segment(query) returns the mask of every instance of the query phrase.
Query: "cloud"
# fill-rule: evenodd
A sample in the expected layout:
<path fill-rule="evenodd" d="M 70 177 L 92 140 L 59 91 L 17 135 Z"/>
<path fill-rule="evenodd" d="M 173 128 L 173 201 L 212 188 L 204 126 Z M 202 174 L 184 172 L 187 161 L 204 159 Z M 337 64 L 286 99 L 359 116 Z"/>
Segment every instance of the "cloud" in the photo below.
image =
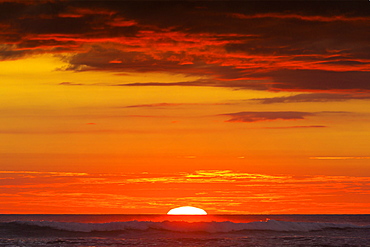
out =
<path fill-rule="evenodd" d="M 370 159 L 370 157 L 362 156 L 347 157 L 335 156 L 331 156 L 327 157 L 321 156 L 323 157 L 310 157 L 310 159 L 327 160 L 355 160 Z"/>
<path fill-rule="evenodd" d="M 269 89 L 267 85 L 263 83 L 257 83 L 245 80 L 240 80 L 242 81 L 237 80 L 233 81 L 226 81 L 228 82 L 223 81 L 206 79 L 201 79 L 197 80 L 190 81 L 174 82 L 165 82 L 167 83 L 159 82 L 150 82 L 142 83 L 138 82 L 136 83 L 116 84 L 111 86 L 133 86 L 137 87 L 142 86 L 183 86 L 204 87 L 220 87 L 240 89 L 264 90 L 265 90 Z"/>
<path fill-rule="evenodd" d="M 290 14 L 278 13 L 266 13 L 262 14 L 251 15 L 235 14 L 231 15 L 236 18 L 244 19 L 265 18 L 289 19 L 297 19 L 311 21 L 329 22 L 336 21 L 365 21 L 370 20 L 370 18 L 366 16 L 362 16 L 356 17 L 335 15 L 331 16 L 309 15 Z"/>
<path fill-rule="evenodd" d="M 70 82 L 61 82 L 63 83 L 59 83 L 58 85 L 71 86 L 78 86 L 85 85 L 85 84 Z"/>
<path fill-rule="evenodd" d="M 187 86 L 196 87 L 223 87 L 239 89 L 267 90 L 268 86 L 263 83 L 257 83 L 250 81 L 244 80 L 227 81 L 229 82 L 215 80 L 211 79 L 200 79 L 196 80 L 175 82 L 138 82 L 111 84 L 113 83 L 105 83 L 85 84 L 73 82 L 64 82 L 57 84 L 64 86 L 90 86 L 94 85 L 101 86 L 107 86 L 130 87 L 147 87 L 145 86 L 154 87 L 152 86 L 161 87 L 184 86 L 189 87 Z M 81 70 L 89 70 L 92 68 L 84 68 L 82 65 Z"/>
<path fill-rule="evenodd" d="M 222 114 L 220 115 L 232 117 L 230 119 L 225 122 L 245 122 L 247 123 L 263 121 L 287 120 L 300 120 L 305 119 L 306 116 L 310 116 L 315 115 L 314 113 L 306 112 L 283 111 L 282 111 L 279 111 L 275 112 L 240 112 L 234 113 Z"/>
<path fill-rule="evenodd" d="M 370 82 L 369 84 L 370 72 L 368 71 L 343 71 L 339 72 L 337 71 L 315 70 L 279 70 L 277 71 L 269 72 L 264 75 L 270 75 L 274 83 L 271 89 L 278 90 L 309 90 L 313 91 L 322 90 L 370 90 Z"/>
<path fill-rule="evenodd" d="M 128 108 L 148 108 L 152 107 L 159 108 L 168 107 L 185 106 L 192 106 L 209 105 L 229 105 L 229 103 L 155 103 L 151 104 L 147 104 L 135 105 L 125 106 Z"/>
<path fill-rule="evenodd" d="M 67 34 L 65 35 L 72 34 L 83 34 L 91 31 L 91 26 L 89 23 L 89 19 L 81 17 L 82 18 L 61 17 L 53 16 L 50 18 L 41 18 L 40 15 L 35 17 L 23 18 L 17 22 L 16 27 L 20 32 L 30 34 Z"/>
<path fill-rule="evenodd" d="M 0 51 L 0 60 L 19 59 L 28 55 L 48 53 L 69 53 L 64 58 L 69 64 L 66 70 L 83 71 L 90 70 L 124 72 L 132 71 L 142 73 L 150 72 L 171 73 L 202 76 L 202 80 L 189 82 L 159 83 L 131 83 L 126 86 L 206 86 L 242 89 L 286 91 L 338 91 L 369 90 L 369 77 L 370 51 L 368 26 L 370 21 L 366 3 L 358 2 L 304 2 L 284 4 L 273 2 L 266 8 L 266 3 L 245 1 L 209 2 L 191 2 L 149 1 L 144 3 L 132 1 L 26 1 L 1 1 L 0 6 L 0 41 L 3 45 Z"/>
<path fill-rule="evenodd" d="M 300 94 L 289 96 L 280 97 L 264 98 L 258 98 L 252 99 L 252 101 L 256 101 L 263 104 L 284 103 L 288 103 L 311 102 L 331 102 L 342 101 L 358 99 L 370 99 L 370 95 L 366 94 L 340 94 L 318 93 L 311 93 L 309 94 Z"/>
<path fill-rule="evenodd" d="M 21 50 L 16 50 L 15 51 L 14 46 L 3 44 L 4 45 L 0 45 L 0 60 L 7 60 L 18 59 L 25 56 L 26 54 L 26 52 Z"/>
<path fill-rule="evenodd" d="M 369 177 L 363 176 L 336 176 L 324 175 L 294 176 L 283 174 L 278 175 L 251 173 L 231 170 L 199 170 L 194 172 L 152 173 L 99 173 L 95 174 L 64 172 L 12 171 L 6 171 L 0 172 L 0 196 L 3 200 L 1 207 L 3 212 L 37 212 L 41 209 L 48 212 L 52 209 L 52 213 L 89 212 L 122 212 L 122 210 L 134 213 L 138 207 L 142 212 L 150 212 L 154 209 L 158 212 L 165 211 L 177 204 L 190 203 L 214 212 L 227 211 L 258 213 L 289 212 L 325 212 L 316 205 L 321 205 L 326 208 L 330 207 L 333 212 L 337 213 L 366 211 L 368 204 L 366 196 L 370 191 Z M 331 205 L 334 199 L 341 207 Z M 361 202 L 353 203 L 353 201 L 361 198 Z M 68 204 L 68 208 L 59 206 Z"/>
<path fill-rule="evenodd" d="M 177 103 L 155 103 L 153 104 L 149 104 L 135 105 L 125 106 L 128 108 L 138 108 L 145 107 L 143 108 L 150 107 L 169 107 L 173 106 L 190 105 L 195 105 L 193 104 Z"/>
<path fill-rule="evenodd" d="M 84 176 L 88 175 L 87 173 L 71 172 L 52 172 L 44 171 L 46 172 L 40 171 L 0 171 L 0 174 L 20 174 L 25 175 L 30 174 L 48 176 Z"/>
<path fill-rule="evenodd" d="M 147 72 L 159 72 L 183 74 L 202 76 L 203 77 L 207 76 L 212 79 L 204 79 L 194 82 L 183 82 L 182 85 L 187 86 L 197 85 L 197 83 L 215 86 L 228 86 L 224 84 L 226 83 L 216 79 L 233 80 L 243 78 L 244 74 L 243 70 L 231 65 L 229 66 L 208 62 L 204 55 L 200 55 L 189 53 L 184 59 L 185 52 L 172 51 L 170 46 L 168 51 L 163 52 L 159 50 L 155 52 L 146 51 L 146 44 L 143 44 L 142 51 L 125 51 L 115 48 L 104 47 L 104 45 L 93 45 L 90 50 L 86 52 L 77 54 L 69 59 L 70 66 L 66 70 L 75 70 L 79 71 L 98 70 L 138 72 L 144 73 Z M 152 86 L 154 85 L 161 86 L 165 85 L 158 83 L 132 83 L 127 85 Z M 233 83 L 238 83 L 242 86 L 248 86 L 248 82 L 230 82 Z M 249 87 L 261 87 L 253 83 L 249 83 Z M 192 62 L 185 62 L 188 58 Z M 147 38 L 152 39 L 152 37 Z"/>
<path fill-rule="evenodd" d="M 328 126 L 318 125 L 311 125 L 307 126 L 291 126 L 275 127 L 261 127 L 261 129 L 294 129 L 309 128 L 325 128 Z"/>
<path fill-rule="evenodd" d="M 119 133 L 134 134 L 139 134 L 148 133 L 152 131 L 138 130 L 131 130 L 109 129 L 90 129 L 82 130 L 78 129 L 64 130 L 1 130 L 0 128 L 0 134 L 21 135 L 64 135 L 85 134 L 109 134 L 113 133 L 115 134 Z M 125 117 L 161 117 L 159 116 L 148 116 L 129 115 Z M 88 125 L 95 125 L 92 123 L 88 123 Z"/>

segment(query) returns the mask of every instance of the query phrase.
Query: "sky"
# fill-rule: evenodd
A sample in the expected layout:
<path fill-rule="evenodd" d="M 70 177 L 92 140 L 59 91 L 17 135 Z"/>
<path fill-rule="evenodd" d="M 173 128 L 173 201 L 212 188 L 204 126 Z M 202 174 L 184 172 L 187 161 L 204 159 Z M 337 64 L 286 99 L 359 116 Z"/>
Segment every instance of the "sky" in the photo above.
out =
<path fill-rule="evenodd" d="M 182 206 L 195 206 L 214 214 L 370 214 L 370 10 L 368 1 L 102 1 L 16 1 L 0 0 L 0 213 L 29 213 L 164 214 L 172 208 Z"/>

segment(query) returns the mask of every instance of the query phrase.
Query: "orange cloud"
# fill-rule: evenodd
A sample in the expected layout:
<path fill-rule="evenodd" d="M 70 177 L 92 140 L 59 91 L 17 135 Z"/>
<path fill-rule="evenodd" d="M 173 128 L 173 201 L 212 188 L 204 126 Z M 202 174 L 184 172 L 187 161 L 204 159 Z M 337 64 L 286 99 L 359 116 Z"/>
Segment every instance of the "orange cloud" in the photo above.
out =
<path fill-rule="evenodd" d="M 0 173 L 0 196 L 4 199 L 1 208 L 3 212 L 35 213 L 40 212 L 58 213 L 105 212 L 117 213 L 121 211 L 137 213 L 167 212 L 169 208 L 185 202 L 205 208 L 215 213 L 227 212 L 254 213 L 295 212 L 318 213 L 324 213 L 325 207 L 331 207 L 331 213 L 350 212 L 367 212 L 365 206 L 370 204 L 370 181 L 368 177 L 341 176 L 310 176 L 296 177 L 289 175 L 279 175 L 257 174 L 224 170 L 202 170 L 189 173 L 159 173 L 155 174 L 145 173 L 92 174 L 80 173 L 58 172 L 4 171 Z M 361 202 L 354 205 L 352 201 L 360 198 Z M 343 206 L 333 206 L 334 202 Z M 67 203 L 69 207 L 61 207 Z"/>

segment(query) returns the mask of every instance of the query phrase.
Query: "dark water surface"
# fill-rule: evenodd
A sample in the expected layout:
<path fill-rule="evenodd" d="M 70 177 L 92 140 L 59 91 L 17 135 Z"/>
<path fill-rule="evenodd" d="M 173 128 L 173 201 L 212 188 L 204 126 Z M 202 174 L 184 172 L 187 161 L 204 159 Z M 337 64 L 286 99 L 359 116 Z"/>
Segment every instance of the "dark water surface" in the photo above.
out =
<path fill-rule="evenodd" d="M 210 246 L 214 247 L 225 246 L 370 246 L 370 215 L 218 215 L 194 216 L 145 215 L 0 215 L 0 246 L 185 246 Z"/>

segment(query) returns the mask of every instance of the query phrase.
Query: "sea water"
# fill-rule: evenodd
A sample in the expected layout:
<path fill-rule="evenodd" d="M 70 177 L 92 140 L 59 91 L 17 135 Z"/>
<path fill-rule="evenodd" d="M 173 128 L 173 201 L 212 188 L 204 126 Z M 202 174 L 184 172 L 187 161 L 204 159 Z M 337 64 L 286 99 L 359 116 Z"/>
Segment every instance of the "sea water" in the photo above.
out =
<path fill-rule="evenodd" d="M 193 216 L 155 215 L 0 215 L 0 246 L 149 246 L 179 247 L 210 246 L 214 247 L 225 246 L 370 246 L 370 215 L 215 215 Z"/>

